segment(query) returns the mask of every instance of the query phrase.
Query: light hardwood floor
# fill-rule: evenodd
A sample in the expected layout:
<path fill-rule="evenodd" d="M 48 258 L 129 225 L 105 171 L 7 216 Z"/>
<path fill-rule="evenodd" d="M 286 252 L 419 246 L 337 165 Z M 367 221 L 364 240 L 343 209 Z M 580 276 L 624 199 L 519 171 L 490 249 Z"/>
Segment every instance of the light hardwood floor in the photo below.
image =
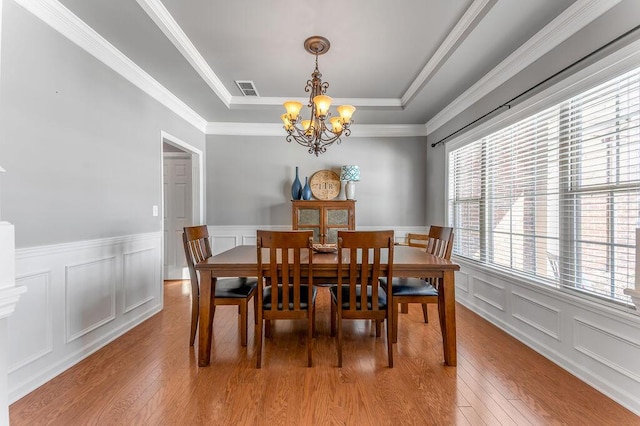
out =
<path fill-rule="evenodd" d="M 167 281 L 165 285 L 165 310 L 15 403 L 9 408 L 12 426 L 45 424 L 66 425 L 156 425 L 161 424 L 200 425 L 316 425 L 335 424 L 358 425 L 556 425 L 640 425 L 638 417 L 461 306 L 457 308 L 458 344 L 458 367 L 444 367 L 436 306 L 430 304 L 430 324 L 423 324 L 420 306 L 411 306 L 409 314 L 400 315 L 398 344 L 394 348 L 395 368 L 388 369 L 384 337 L 376 339 L 369 324 L 361 320 L 345 326 L 344 368 L 338 369 L 334 340 L 329 335 L 329 299 L 326 289 L 320 289 L 317 317 L 318 338 L 314 340 L 314 367 L 306 368 L 305 328 L 303 324 L 281 321 L 276 324 L 271 338 L 265 340 L 262 370 L 256 370 L 253 343 L 253 324 L 250 325 L 248 348 L 240 347 L 237 317 L 235 307 L 219 307 L 216 312 L 211 367 L 197 368 L 195 349 L 189 347 L 189 285 L 187 281 Z"/>

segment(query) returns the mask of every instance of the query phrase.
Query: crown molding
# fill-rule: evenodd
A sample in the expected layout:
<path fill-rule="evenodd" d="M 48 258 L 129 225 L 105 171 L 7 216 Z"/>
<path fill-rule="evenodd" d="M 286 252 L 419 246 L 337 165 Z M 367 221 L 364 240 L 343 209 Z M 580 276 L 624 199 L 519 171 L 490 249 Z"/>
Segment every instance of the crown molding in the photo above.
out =
<path fill-rule="evenodd" d="M 18 4 L 58 32 L 99 60 L 136 86 L 198 129 L 204 132 L 206 127 L 206 121 L 198 114 L 127 57 L 60 3 L 54 0 L 13 0 Z"/>
<path fill-rule="evenodd" d="M 350 128 L 355 132 L 349 137 L 389 137 L 393 138 L 398 137 L 406 137 L 427 136 L 427 130 L 425 124 L 353 124 Z"/>
<path fill-rule="evenodd" d="M 210 135 L 245 136 L 284 136 L 285 134 L 282 124 L 272 123 L 252 123 L 230 122 L 208 122 L 205 134 Z"/>
<path fill-rule="evenodd" d="M 206 134 L 245 135 L 282 135 L 280 124 L 250 123 L 209 123 L 192 109 L 56 0 L 13 0 L 18 4 L 96 58 L 199 130 Z M 448 105 L 424 125 L 357 125 L 358 131 L 352 137 L 373 137 L 377 136 L 396 137 L 422 136 L 436 130 L 578 31 L 622 0 L 578 0 L 470 88 Z M 159 0 L 136 0 L 183 54 L 227 106 L 236 109 L 280 106 L 286 98 L 251 98 L 232 96 L 213 72 Z M 421 87 L 474 26 L 476 21 L 494 4 L 492 0 L 475 0 L 463 17 L 445 40 L 447 44 L 439 49 L 401 99 L 391 98 L 350 98 L 336 99 L 336 103 L 351 104 L 364 109 L 403 109 Z"/>
<path fill-rule="evenodd" d="M 208 122 L 206 129 L 206 135 L 248 136 L 286 136 L 282 124 L 264 123 L 215 122 Z M 420 124 L 373 125 L 359 124 L 353 124 L 350 128 L 354 131 L 349 138 L 368 137 L 406 137 L 427 136 L 426 126 Z"/>
<path fill-rule="evenodd" d="M 403 107 L 407 105 L 453 53 L 475 27 L 483 16 L 494 6 L 497 0 L 475 0 L 468 8 L 462 17 L 453 28 L 416 78 L 411 84 L 400 100 Z"/>
<path fill-rule="evenodd" d="M 230 107 L 232 95 L 208 64 L 163 4 L 158 0 L 135 0 L 142 8 L 187 60 L 214 92 L 223 102 L 228 107 Z"/>
<path fill-rule="evenodd" d="M 287 101 L 294 100 L 300 102 L 305 105 L 309 102 L 309 98 L 295 97 L 286 98 L 284 97 L 255 97 L 233 96 L 229 105 L 230 109 L 255 109 L 256 106 L 271 107 L 275 106 L 280 107 Z M 391 110 L 396 109 L 401 110 L 403 106 L 400 98 L 333 98 L 332 105 L 352 105 L 364 109 L 378 109 Z"/>
<path fill-rule="evenodd" d="M 622 0 L 578 0 L 553 20 L 472 86 L 426 123 L 429 134 L 433 132 L 501 85 L 584 27 L 620 2 Z"/>

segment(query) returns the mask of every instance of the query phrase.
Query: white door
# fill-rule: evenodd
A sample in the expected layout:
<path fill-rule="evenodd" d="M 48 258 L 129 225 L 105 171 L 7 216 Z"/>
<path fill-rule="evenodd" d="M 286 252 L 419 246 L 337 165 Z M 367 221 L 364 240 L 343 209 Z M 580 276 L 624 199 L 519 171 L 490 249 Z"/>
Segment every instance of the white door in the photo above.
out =
<path fill-rule="evenodd" d="M 192 225 L 192 168 L 190 155 L 164 154 L 164 217 L 165 279 L 179 279 L 188 278 L 188 272 L 184 252 L 182 240 L 183 227 Z"/>

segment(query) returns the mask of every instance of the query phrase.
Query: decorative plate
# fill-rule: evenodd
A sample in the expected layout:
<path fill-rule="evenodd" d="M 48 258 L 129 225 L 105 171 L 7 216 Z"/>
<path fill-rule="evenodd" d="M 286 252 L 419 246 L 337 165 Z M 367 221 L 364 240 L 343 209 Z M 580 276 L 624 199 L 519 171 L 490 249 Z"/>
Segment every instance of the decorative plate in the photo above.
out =
<path fill-rule="evenodd" d="M 313 244 L 313 246 L 312 246 L 315 252 L 316 251 L 322 253 L 329 253 L 336 252 L 337 250 L 337 245 L 335 244 Z"/>
<path fill-rule="evenodd" d="M 313 196 L 318 199 L 323 200 L 331 200 L 335 198 L 339 195 L 341 187 L 341 183 L 337 174 L 330 170 L 319 170 L 312 175 L 309 182 Z"/>

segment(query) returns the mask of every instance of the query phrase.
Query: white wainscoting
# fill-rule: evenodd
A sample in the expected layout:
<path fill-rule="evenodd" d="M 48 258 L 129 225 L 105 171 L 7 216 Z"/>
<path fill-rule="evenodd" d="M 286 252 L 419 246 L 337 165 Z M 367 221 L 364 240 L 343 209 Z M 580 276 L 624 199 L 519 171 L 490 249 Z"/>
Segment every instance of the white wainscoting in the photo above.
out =
<path fill-rule="evenodd" d="M 9 401 L 14 402 L 161 310 L 163 305 L 161 232 L 29 248 L 16 250 L 16 286 L 27 288 L 12 316 L 8 318 L 8 331 Z"/>
<path fill-rule="evenodd" d="M 462 304 L 579 378 L 640 416 L 640 316 L 636 311 L 614 308 L 605 304 L 579 298 L 567 292 L 527 283 L 520 279 L 485 270 L 475 265 L 453 257 L 461 266 L 461 271 L 456 273 L 456 300 Z"/>

